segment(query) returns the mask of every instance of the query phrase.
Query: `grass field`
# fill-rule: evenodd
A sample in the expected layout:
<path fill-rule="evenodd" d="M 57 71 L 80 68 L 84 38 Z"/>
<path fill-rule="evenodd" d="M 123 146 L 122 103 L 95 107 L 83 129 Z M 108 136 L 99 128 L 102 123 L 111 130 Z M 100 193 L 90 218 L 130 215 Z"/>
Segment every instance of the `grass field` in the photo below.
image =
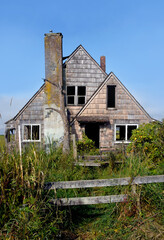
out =
<path fill-rule="evenodd" d="M 68 155 L 62 153 L 62 147 L 54 148 L 53 144 L 48 151 L 38 148 L 32 144 L 22 151 L 21 159 L 18 151 L 5 151 L 0 151 L 0 239 L 8 240 L 15 239 L 35 240 L 39 239 L 98 240 L 163 240 L 164 232 L 164 207 L 163 203 L 164 195 L 164 183 L 155 183 L 151 184 L 137 185 L 134 193 L 130 185 L 126 186 L 117 186 L 97 188 L 64 189 L 60 189 L 48 191 L 44 188 L 44 184 L 49 182 L 102 179 L 129 177 L 133 180 L 134 176 L 141 176 L 162 175 L 164 167 L 164 123 L 158 123 L 158 122 L 139 127 L 134 133 L 131 144 L 130 143 L 125 152 L 123 147 L 118 151 L 109 153 L 108 157 L 109 165 L 100 167 L 92 167 L 74 165 L 75 161 L 72 154 L 72 149 Z M 65 207 L 52 205 L 51 199 L 98 196 L 118 195 L 119 194 L 127 194 L 128 198 L 122 203 L 116 203 Z M 88 139 L 86 139 L 83 146 L 89 149 Z M 0 143 L 3 147 L 4 141 L 4 136 L 0 136 Z M 117 159 L 122 159 L 122 164 L 116 164 Z"/>

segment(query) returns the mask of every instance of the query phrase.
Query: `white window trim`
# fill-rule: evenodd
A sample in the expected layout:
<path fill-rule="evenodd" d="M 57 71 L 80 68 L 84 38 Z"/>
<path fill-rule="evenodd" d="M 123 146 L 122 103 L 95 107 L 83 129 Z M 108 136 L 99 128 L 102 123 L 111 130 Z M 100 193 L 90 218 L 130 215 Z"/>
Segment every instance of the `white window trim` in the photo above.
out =
<path fill-rule="evenodd" d="M 68 106 L 83 106 L 86 102 L 86 94 L 84 95 L 78 95 L 78 87 L 85 87 L 85 92 L 86 90 L 86 86 L 77 86 L 73 85 L 75 86 L 66 86 L 69 87 L 75 87 L 75 95 L 66 95 L 66 101 Z M 70 96 L 74 96 L 74 104 L 68 104 L 68 97 Z M 83 104 L 78 104 L 78 97 L 84 97 L 85 99 L 85 103 Z"/>
<path fill-rule="evenodd" d="M 140 124 L 133 123 L 135 124 L 120 124 L 118 123 L 114 125 L 114 142 L 117 143 L 129 143 L 132 141 L 128 140 L 127 139 L 127 130 L 128 126 L 136 126 L 137 129 L 139 125 Z M 120 141 L 116 140 L 116 128 L 118 125 L 121 126 L 125 126 L 125 140 L 118 140 Z"/>
<path fill-rule="evenodd" d="M 30 124 L 26 123 L 28 124 L 22 124 L 22 142 L 41 142 L 41 124 Z M 31 126 L 31 137 L 32 135 L 32 126 L 39 126 L 39 140 L 25 139 L 24 138 L 24 126 Z"/>

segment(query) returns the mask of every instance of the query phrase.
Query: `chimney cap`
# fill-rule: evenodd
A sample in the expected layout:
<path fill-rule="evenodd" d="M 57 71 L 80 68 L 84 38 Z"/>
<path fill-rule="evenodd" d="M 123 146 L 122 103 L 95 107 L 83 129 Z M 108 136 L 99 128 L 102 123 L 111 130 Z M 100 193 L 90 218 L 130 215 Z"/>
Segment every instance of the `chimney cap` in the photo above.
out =
<path fill-rule="evenodd" d="M 49 33 L 45 33 L 44 36 L 56 36 L 57 35 L 63 37 L 62 33 L 55 33 L 51 30 L 50 29 Z M 51 33 L 51 31 L 52 31 L 52 32 Z"/>

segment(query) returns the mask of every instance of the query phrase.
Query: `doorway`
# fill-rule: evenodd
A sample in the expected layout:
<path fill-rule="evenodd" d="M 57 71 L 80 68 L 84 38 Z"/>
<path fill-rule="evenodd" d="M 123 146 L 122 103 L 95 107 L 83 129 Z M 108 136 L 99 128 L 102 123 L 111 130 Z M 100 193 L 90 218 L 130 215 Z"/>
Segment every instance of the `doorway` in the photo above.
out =
<path fill-rule="evenodd" d="M 85 133 L 89 139 L 93 140 L 95 143 L 96 148 L 99 148 L 99 124 L 97 123 L 87 123 L 85 126 Z"/>

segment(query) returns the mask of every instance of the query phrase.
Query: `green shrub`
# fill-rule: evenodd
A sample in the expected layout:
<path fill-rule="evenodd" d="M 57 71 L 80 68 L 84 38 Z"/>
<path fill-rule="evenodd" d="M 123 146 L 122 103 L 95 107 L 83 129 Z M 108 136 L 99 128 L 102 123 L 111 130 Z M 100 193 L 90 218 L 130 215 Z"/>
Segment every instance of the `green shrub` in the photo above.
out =
<path fill-rule="evenodd" d="M 158 164 L 161 163 L 164 157 L 164 120 L 161 124 L 161 122 L 154 122 L 146 124 L 141 125 L 138 129 L 134 130 L 132 135 L 131 140 L 132 141 L 127 148 L 127 152 L 131 154 L 139 156 L 142 160 L 147 160 L 152 167 L 154 167 Z"/>
<path fill-rule="evenodd" d="M 95 143 L 94 141 L 88 138 L 85 134 L 84 132 L 83 135 L 82 140 L 79 140 L 77 143 L 77 150 L 80 154 L 87 153 L 93 154 L 97 152 L 96 150 Z"/>

